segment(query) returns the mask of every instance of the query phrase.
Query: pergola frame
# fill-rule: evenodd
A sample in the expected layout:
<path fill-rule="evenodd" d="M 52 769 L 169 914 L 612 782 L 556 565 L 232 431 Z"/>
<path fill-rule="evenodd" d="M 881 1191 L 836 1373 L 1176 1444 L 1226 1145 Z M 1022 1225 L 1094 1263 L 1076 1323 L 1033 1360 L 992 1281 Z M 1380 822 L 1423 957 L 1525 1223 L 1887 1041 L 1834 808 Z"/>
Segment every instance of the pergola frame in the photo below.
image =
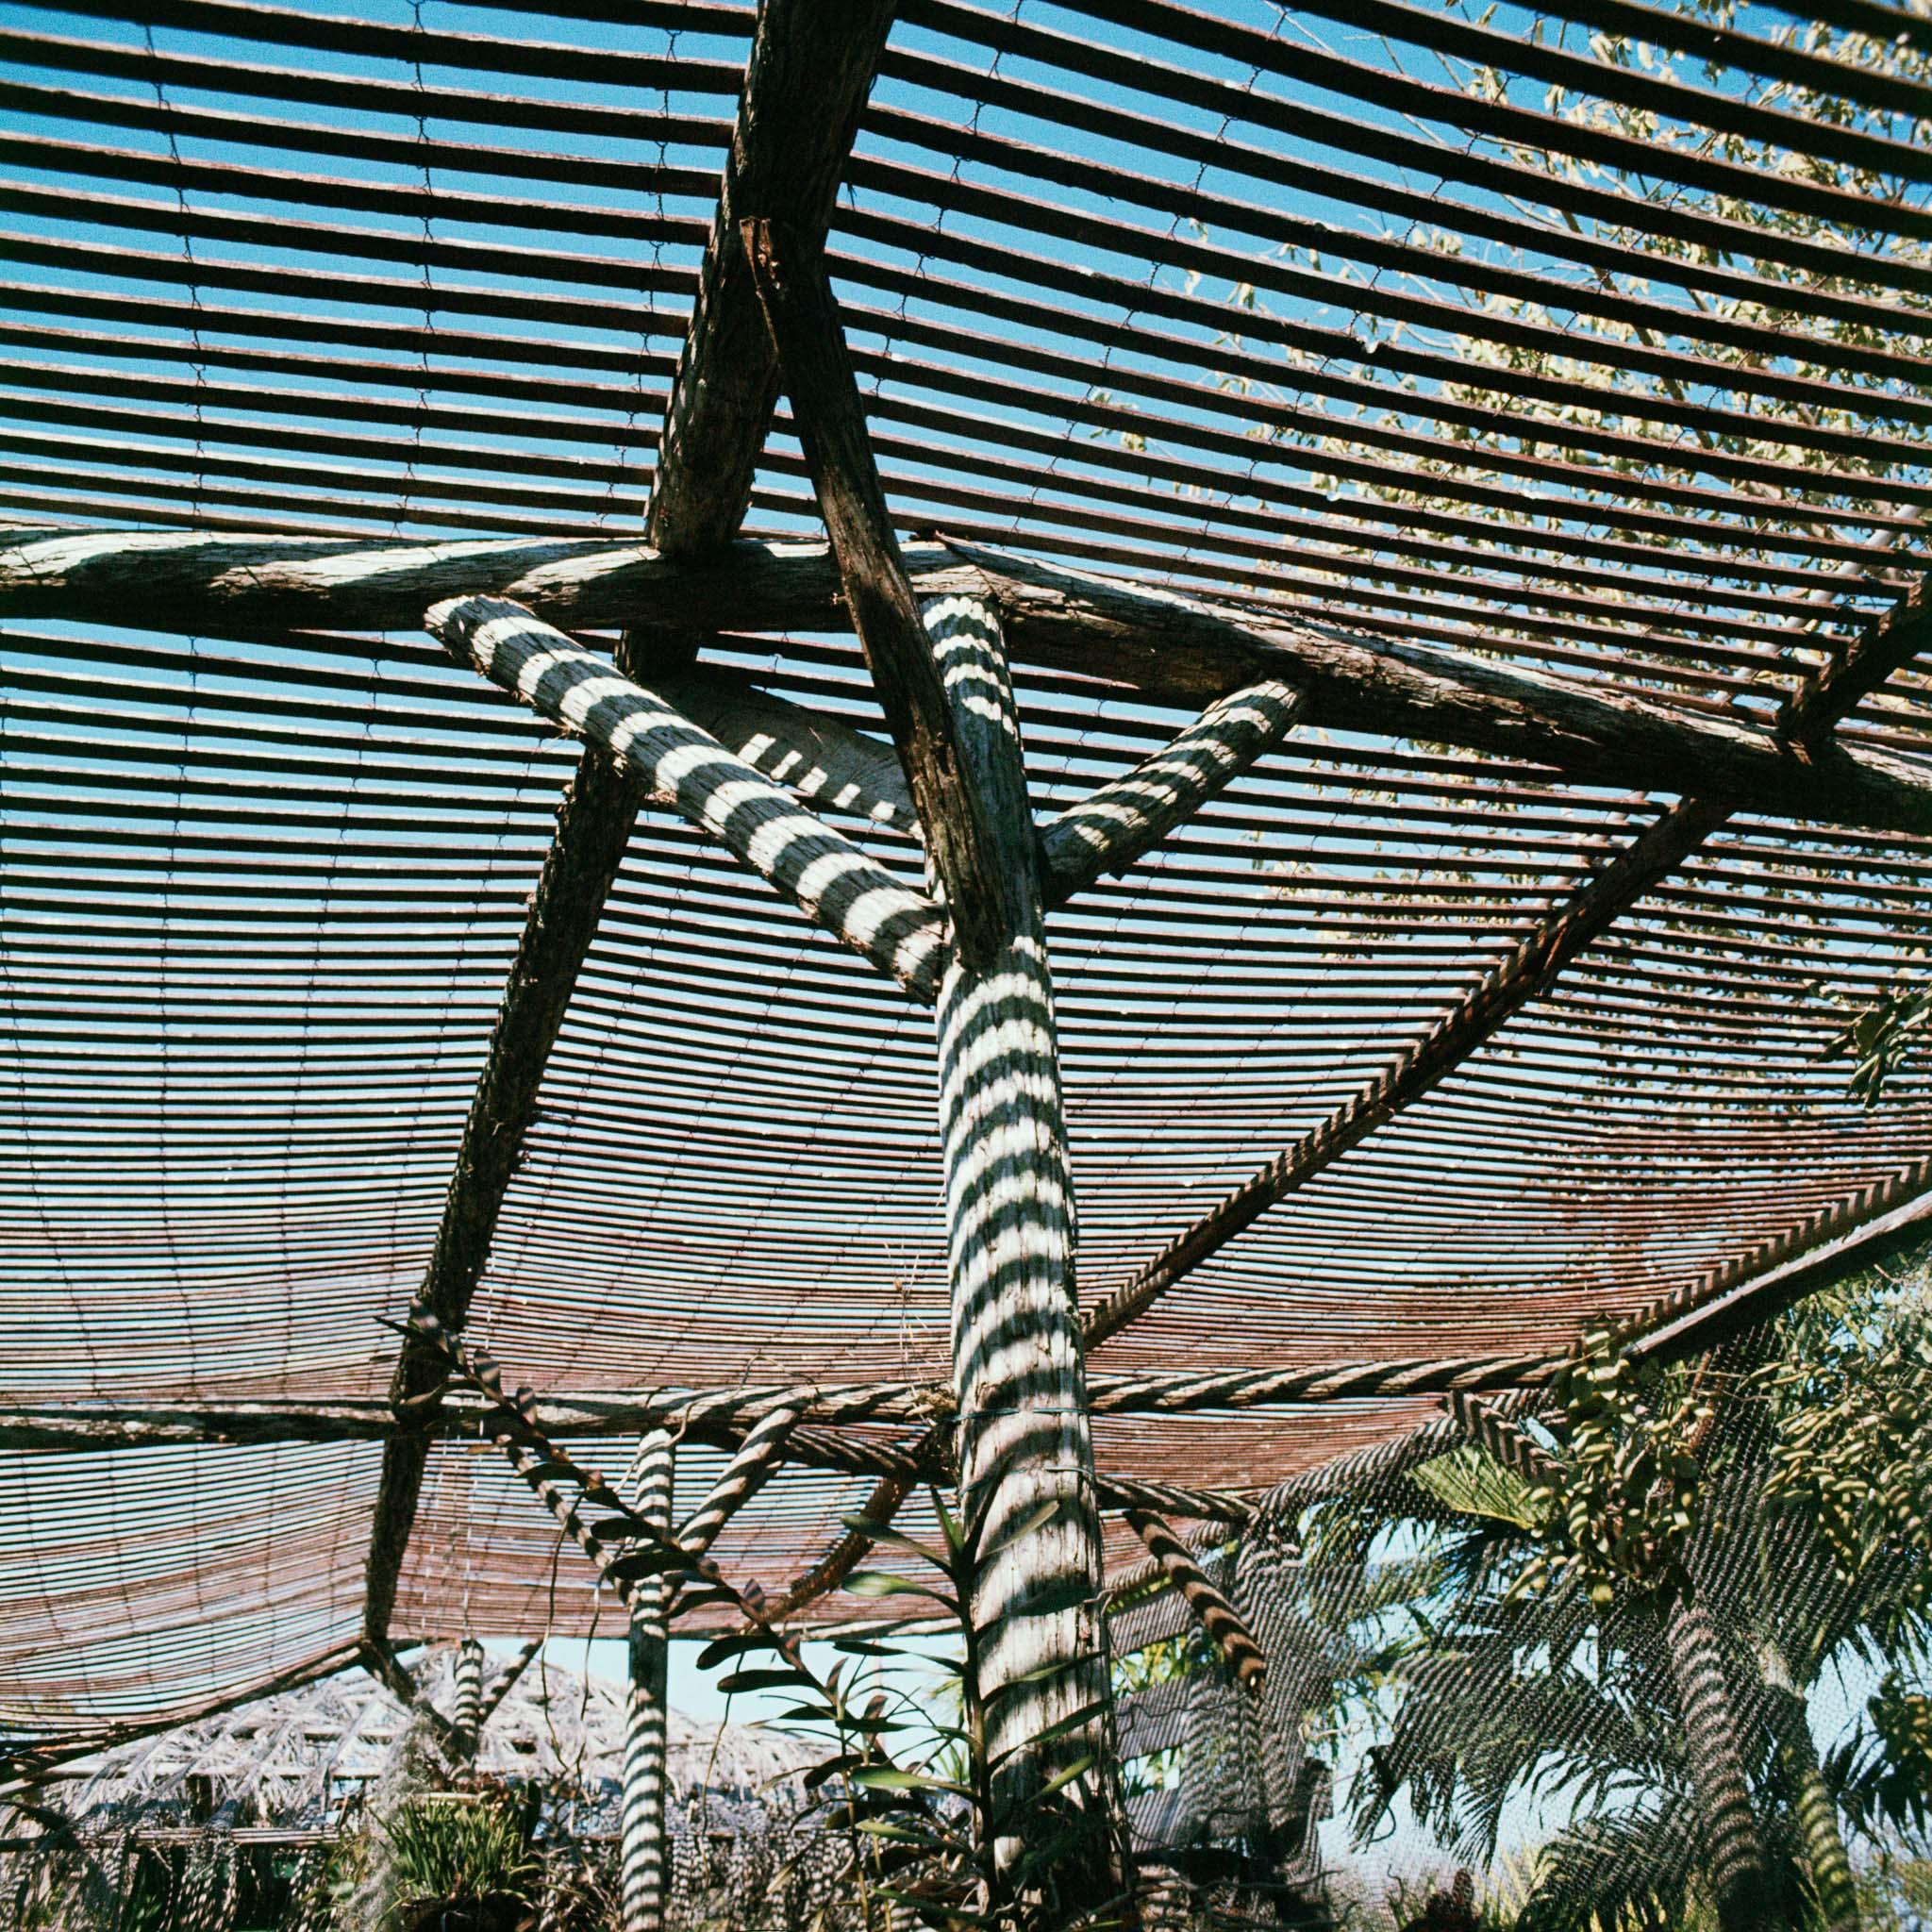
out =
<path fill-rule="evenodd" d="M 693 313 L 662 428 L 644 544 L 512 541 L 381 547 L 265 536 L 31 535 L 0 550 L 0 612 L 114 620 L 137 591 L 148 622 L 273 629 L 424 625 L 462 661 L 585 744 L 536 890 L 465 1130 L 436 1243 L 385 1403 L 58 1406 L 0 1413 L 0 1445 L 72 1449 L 180 1441 L 382 1441 L 358 1656 L 399 1692 L 408 1681 L 390 1644 L 397 1590 L 432 1444 L 489 1432 L 631 1608 L 640 1802 L 625 1819 L 626 1928 L 651 1928 L 662 1914 L 646 1794 L 661 1788 L 662 1643 L 675 1602 L 638 1591 L 555 1482 L 537 1440 L 643 1435 L 651 1450 L 633 1514 L 700 1570 L 724 1524 L 784 1464 L 878 1477 L 865 1518 L 882 1525 L 918 1484 L 958 1473 L 972 1521 L 996 1542 L 1002 1526 L 1055 1512 L 991 1566 L 972 1612 L 981 1631 L 1024 1630 L 992 1659 L 994 1689 L 1065 1673 L 1003 1703 L 1004 1779 L 1018 1792 L 1106 1745 L 1104 1718 L 1067 1727 L 1068 1715 L 1106 1702 L 1099 1513 L 1120 1508 L 1247 1679 L 1266 1664 L 1162 1514 L 1233 1524 L 1286 1508 L 1323 1471 L 1262 1498 L 1095 1472 L 1088 1431 L 1093 1414 L 1172 1413 L 1374 1395 L 1467 1396 L 1535 1388 L 1562 1359 L 1545 1355 L 1336 1364 L 1306 1371 L 1090 1377 L 1085 1362 L 1264 1215 L 1441 1085 L 1737 813 L 1765 812 L 1868 832 L 1916 831 L 1932 820 L 1932 780 L 1922 764 L 1834 735 L 1852 709 L 1932 642 L 1932 594 L 1920 580 L 1808 676 L 1770 736 L 1639 694 L 1123 586 L 955 539 L 898 543 L 821 250 L 893 14 L 882 0 L 763 0 Z M 551 1053 L 642 803 L 681 813 L 938 1016 L 954 1301 L 954 1382 L 496 1396 L 450 1376 Z M 1567 777 L 1676 796 L 1388 1069 L 1154 1255 L 1114 1294 L 1078 1309 L 1044 912 L 1134 862 L 1302 724 L 1428 739 L 1521 759 Z M 1089 675 L 1201 717 L 1138 769 L 1040 825 L 1027 797 L 1008 660 Z M 1687 1350 L 1807 1286 L 1821 1267 L 1922 1225 L 1932 1169 L 1923 1158 L 1630 1323 L 1660 1349 Z M 708 635 L 840 624 L 857 630 L 893 749 L 698 661 Z M 782 379 L 830 544 L 753 544 L 738 539 Z M 814 800 L 914 829 L 926 849 L 928 891 L 910 891 L 812 809 Z M 728 1470 L 682 1525 L 671 1526 L 667 1427 L 734 1454 Z M 848 1532 L 767 1613 L 777 1627 L 838 1585 L 869 1541 Z M 1468 1406 L 1372 1457 L 1430 1454 L 1487 1412 Z M 1079 1605 L 1017 1621 L 1011 1611 L 1073 1581 Z M 841 1426 L 883 1421 L 908 1430 L 895 1447 Z M 620 627 L 614 658 L 571 633 Z"/>

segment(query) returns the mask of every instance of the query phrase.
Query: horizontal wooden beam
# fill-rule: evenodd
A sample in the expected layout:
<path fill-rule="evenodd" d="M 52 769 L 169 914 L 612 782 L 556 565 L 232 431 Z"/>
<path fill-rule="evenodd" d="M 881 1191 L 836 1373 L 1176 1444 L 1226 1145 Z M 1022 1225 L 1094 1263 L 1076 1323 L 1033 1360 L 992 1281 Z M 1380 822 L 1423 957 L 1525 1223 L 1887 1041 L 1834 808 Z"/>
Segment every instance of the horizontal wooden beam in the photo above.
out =
<path fill-rule="evenodd" d="M 1524 760 L 1591 783 L 1722 798 L 1732 808 L 1880 830 L 1932 829 L 1932 779 L 1916 763 L 1866 747 L 1814 746 L 1669 706 L 1649 695 L 1435 648 L 1407 646 L 1163 595 L 1004 554 L 908 543 L 903 553 L 919 596 L 991 591 L 999 604 L 1008 645 L 1015 659 L 1091 675 L 1158 702 L 1191 708 L 1266 677 L 1304 692 L 1303 724 L 1443 742 Z M 374 550 L 323 539 L 67 532 L 22 536 L 0 552 L 0 612 L 199 630 L 415 628 L 429 603 L 472 591 L 509 596 L 557 625 L 669 632 L 823 628 L 844 621 L 837 571 L 824 545 L 741 542 L 714 560 L 675 564 L 647 548 L 588 541 L 470 541 Z M 1868 625 L 1845 660 L 1880 665 L 1907 660 L 1932 641 L 1932 611 L 1919 593 Z"/>
<path fill-rule="evenodd" d="M 817 1448 L 820 1434 L 853 1423 L 917 1424 L 951 1416 L 950 1393 L 936 1385 L 904 1381 L 838 1385 L 796 1383 L 546 1394 L 539 1404 L 535 1419 L 547 1435 L 570 1441 L 635 1437 L 654 1427 L 672 1427 L 697 1443 L 736 1450 L 761 1417 L 779 1409 L 795 1410 L 803 1420 L 789 1436 L 790 1460 L 840 1457 L 837 1466 L 916 1471 L 924 1465 L 910 1451 L 848 1436 L 849 1449 Z M 64 1402 L 0 1407 L 0 1451 L 74 1453 L 174 1444 L 369 1441 L 415 1432 L 435 1440 L 475 1441 L 489 1407 L 452 1391 L 433 1413 L 402 1416 L 388 1401 L 373 1398 L 304 1401 L 284 1398 L 199 1403 Z M 1565 1357 L 1553 1352 L 1506 1356 L 1342 1362 L 1291 1369 L 1092 1376 L 1090 1405 L 1096 1415 L 1182 1413 L 1507 1390 L 1545 1381 Z"/>
<path fill-rule="evenodd" d="M 609 755 L 628 780 L 709 834 L 801 908 L 808 917 L 867 958 L 917 999 L 931 1003 L 944 949 L 945 917 L 934 902 L 904 886 L 874 858 L 810 812 L 655 693 L 625 678 L 612 664 L 510 601 L 471 596 L 433 606 L 423 621 L 452 653 L 542 715 Z"/>

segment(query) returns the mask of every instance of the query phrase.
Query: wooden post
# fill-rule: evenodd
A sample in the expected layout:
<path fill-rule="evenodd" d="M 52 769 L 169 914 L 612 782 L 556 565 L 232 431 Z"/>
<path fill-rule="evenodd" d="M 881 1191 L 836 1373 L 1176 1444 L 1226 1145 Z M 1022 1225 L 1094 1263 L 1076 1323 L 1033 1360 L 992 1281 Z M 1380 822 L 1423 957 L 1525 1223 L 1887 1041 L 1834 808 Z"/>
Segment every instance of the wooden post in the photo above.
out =
<path fill-rule="evenodd" d="M 668 1685 L 668 1579 L 660 1574 L 638 1580 L 631 1600 L 628 1639 L 629 1671 L 622 1795 L 621 1841 L 621 1932 L 663 1932 L 667 1889 L 665 1803 Z M 656 1430 L 644 1438 L 623 1489 L 624 1499 L 640 1517 L 668 1532 L 673 1502 L 674 1438 Z"/>
<path fill-rule="evenodd" d="M 1699 1824 L 1703 1853 L 1721 1932 L 1770 1932 L 1782 1919 L 1773 1910 L 1760 1838 L 1740 1747 L 1738 1724 L 1715 1629 L 1706 1609 L 1678 1601 L 1666 1619 L 1665 1641 L 1685 1733 L 1686 1763 Z"/>
<path fill-rule="evenodd" d="M 1099 1613 L 1101 1542 L 1074 1274 L 1074 1212 L 1067 1162 L 1053 996 L 1018 724 L 995 610 L 982 599 L 936 599 L 923 613 L 942 680 L 963 780 L 976 789 L 980 818 L 998 853 L 1003 944 L 982 967 L 953 958 L 941 979 L 938 1024 L 961 1503 L 983 1555 L 968 1607 L 981 1667 L 1000 1869 L 1019 1864 L 1029 1831 L 1054 1828 L 1039 1803 L 1045 1786 L 1082 1757 L 1096 1766 L 1055 1794 L 1055 1808 L 1084 1812 L 1092 1854 L 1070 1853 L 1060 1874 L 1062 1893 L 1091 1909 L 1117 1879 L 1105 1793 L 1110 1763 L 1109 1676 Z"/>
<path fill-rule="evenodd" d="M 458 1644 L 454 1666 L 454 1695 L 451 1724 L 451 1744 L 456 1754 L 466 1758 L 475 1756 L 480 1728 L 483 1696 L 483 1652 L 480 1642 L 467 1637 Z"/>

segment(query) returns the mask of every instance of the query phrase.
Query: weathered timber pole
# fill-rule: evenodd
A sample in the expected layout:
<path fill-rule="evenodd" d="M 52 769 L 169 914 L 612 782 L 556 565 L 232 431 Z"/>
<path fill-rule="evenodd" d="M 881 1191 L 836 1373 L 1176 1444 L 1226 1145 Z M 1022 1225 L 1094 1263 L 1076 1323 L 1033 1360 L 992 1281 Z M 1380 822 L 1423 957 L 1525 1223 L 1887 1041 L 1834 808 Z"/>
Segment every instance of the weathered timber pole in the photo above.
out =
<path fill-rule="evenodd" d="M 425 613 L 422 623 L 461 660 L 607 755 L 627 783 L 687 817 L 799 905 L 808 917 L 868 958 L 916 997 L 929 1002 L 943 941 L 943 918 L 934 903 L 902 886 L 884 867 L 657 695 L 516 604 L 487 596 L 447 600 Z"/>
<path fill-rule="evenodd" d="M 1166 1413 L 1373 1399 L 1398 1400 L 1456 1391 L 1504 1391 L 1546 1380 L 1567 1357 L 1559 1351 L 1520 1355 L 1340 1362 L 1282 1370 L 1094 1375 L 1089 1379 L 1090 1409 L 1094 1414 Z M 158 1406 L 92 1400 L 0 1407 L 0 1449 L 80 1451 L 177 1443 L 377 1441 L 416 1424 L 398 1421 L 385 1401 L 356 1398 L 312 1401 L 279 1399 Z M 851 1385 L 790 1384 L 544 1395 L 535 1419 L 553 1436 L 590 1439 L 635 1436 L 654 1426 L 675 1426 L 694 1442 L 736 1451 L 773 1407 L 793 1407 L 815 1423 L 917 1423 L 953 1414 L 954 1397 L 935 1385 L 898 1382 Z M 906 1449 L 801 1424 L 788 1441 L 785 1459 L 808 1466 L 915 1475 L 924 1466 Z M 432 1436 L 474 1441 L 491 1411 L 474 1398 L 456 1392 L 424 1426 Z M 1920 1200 L 1886 1237 L 1906 1243 L 1932 1214 L 1932 1200 Z M 1833 1248 L 1832 1254 L 1864 1254 L 1864 1248 Z"/>
<path fill-rule="evenodd" d="M 1215 1644 L 1245 1690 L 1258 1697 L 1267 1678 L 1267 1658 L 1253 1632 L 1198 1563 L 1193 1552 L 1161 1517 L 1148 1510 L 1127 1510 L 1125 1521 L 1145 1546 L 1158 1568 L 1179 1593 L 1198 1624 Z"/>
<path fill-rule="evenodd" d="M 1714 1624 L 1704 1608 L 1679 1601 L 1667 1615 L 1664 1641 L 1685 1732 L 1686 1766 L 1696 1808 L 1704 1856 L 1721 1932 L 1766 1932 L 1780 1920 L 1774 1912 L 1748 1784 L 1739 1747 L 1736 1718 Z"/>
<path fill-rule="evenodd" d="M 621 1932 L 662 1932 L 667 1893 L 668 1852 L 665 1829 L 670 1578 L 660 1574 L 638 1579 L 629 1606 L 626 1716 L 621 1810 Z M 644 1438 L 621 1491 L 625 1501 L 641 1520 L 668 1534 L 672 1509 L 674 1476 L 674 1438 L 658 1430 Z"/>
<path fill-rule="evenodd" d="M 474 1757 L 477 1746 L 483 1706 L 483 1653 L 481 1643 L 466 1636 L 458 1644 L 454 1663 L 454 1693 L 451 1716 L 451 1744 L 455 1753 L 461 1758 Z"/>
<path fill-rule="evenodd" d="M 542 1648 L 542 1639 L 533 1639 L 525 1641 L 511 1659 L 500 1669 L 484 1690 L 477 1711 L 477 1727 L 479 1732 Z"/>
<path fill-rule="evenodd" d="M 1102 1552 L 1074 1271 L 1075 1224 L 1063 1115 L 1053 997 L 1019 730 L 993 608 L 986 603 L 954 598 L 929 606 L 924 616 L 944 685 L 961 772 L 977 791 L 1001 865 L 998 914 L 1008 937 L 997 955 L 976 970 L 955 956 L 941 980 L 938 1025 L 961 1510 L 982 1554 L 969 1607 L 980 1658 L 1000 1865 L 1017 1865 L 1031 1834 L 1056 1828 L 1040 1807 L 1044 1789 L 1083 1758 L 1105 1770 L 1110 1759 L 1110 1682 L 1099 1608 Z M 1063 1892 L 1115 1881 L 1107 1776 L 1088 1774 L 1062 1788 L 1091 1831 L 1091 1855 L 1068 1864 Z"/>
<path fill-rule="evenodd" d="M 1301 691 L 1304 725 L 1436 741 L 1543 766 L 1580 781 L 1650 791 L 1723 794 L 1734 808 L 1867 829 L 1924 832 L 1932 823 L 1932 782 L 1913 760 L 1865 744 L 1844 745 L 1685 710 L 1646 694 L 1458 654 L 1155 592 L 1002 553 L 913 543 L 903 551 L 918 596 L 992 592 L 1014 659 L 1094 677 L 1175 708 L 1200 704 L 1263 678 Z M 322 629 L 412 627 L 429 603 L 468 591 L 510 596 L 551 623 L 573 629 L 625 626 L 677 639 L 695 629 L 762 632 L 835 627 L 846 622 L 836 567 L 824 545 L 740 542 L 708 558 L 676 561 L 648 547 L 591 541 L 481 541 L 375 549 L 319 538 L 22 532 L 0 550 L 0 616 L 43 615 L 117 623 L 138 608 L 144 624 L 217 635 L 306 626 Z M 1932 591 L 1923 582 L 1862 630 L 1850 652 L 1859 676 L 1932 646 Z"/>
<path fill-rule="evenodd" d="M 746 221 L 744 245 L 847 600 L 924 830 L 930 877 L 946 903 L 954 943 L 940 971 L 938 1037 L 961 1516 L 979 1556 L 967 1605 L 985 1719 L 995 1868 L 1043 1903 L 1048 1924 L 1123 1885 L 1111 1804 L 1110 1678 L 1098 1607 L 1103 1557 L 1074 1272 L 1074 1223 L 1036 835 L 997 608 L 989 598 L 957 594 L 918 604 L 895 542 L 833 295 L 819 251 L 772 221 Z M 1074 1825 L 1074 1844 L 1054 1872 L 1027 1865 L 1028 1851 Z"/>

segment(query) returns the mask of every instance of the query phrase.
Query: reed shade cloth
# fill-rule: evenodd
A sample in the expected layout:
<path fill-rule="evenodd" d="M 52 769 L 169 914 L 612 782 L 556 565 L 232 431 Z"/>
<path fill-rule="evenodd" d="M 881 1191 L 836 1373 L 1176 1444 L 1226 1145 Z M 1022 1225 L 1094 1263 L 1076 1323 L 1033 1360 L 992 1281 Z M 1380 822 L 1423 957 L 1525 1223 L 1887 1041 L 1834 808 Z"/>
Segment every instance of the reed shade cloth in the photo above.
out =
<path fill-rule="evenodd" d="M 1759 733 L 1924 573 L 1932 220 L 1924 90 L 1822 46 L 1806 68 L 1874 109 L 1854 128 L 1765 90 L 1790 61 L 1756 15 L 1666 76 L 1597 59 L 1582 25 L 1530 40 L 1390 0 L 1364 34 L 1261 30 L 1237 7 L 992 8 L 916 0 L 895 21 L 833 217 L 829 258 L 901 536 L 997 548 L 1374 643 L 1555 675 Z M 0 1153 L 0 1407 L 380 1400 L 437 1229 L 458 1141 L 575 746 L 413 628 L 165 626 L 138 595 L 111 617 L 9 616 L 0 698 L 8 1031 Z M 640 541 L 662 415 L 710 225 L 753 17 L 728 4 L 477 8 L 95 3 L 11 13 L 0 34 L 0 514 L 24 529 L 284 532 L 375 549 L 519 535 Z M 1560 1354 L 1585 1322 L 1740 1284 L 1912 1199 L 1932 1146 L 1932 1091 L 1908 1069 L 1868 1113 L 1824 1045 L 1916 958 L 1932 900 L 1932 834 L 1733 813 L 1629 898 L 1574 958 L 1226 1241 L 1216 1240 L 1091 1355 L 1094 1378 Z M 574 1394 L 949 1379 L 931 1018 L 686 824 L 646 808 L 575 989 L 469 1320 L 516 1384 Z M 1459 741 L 1324 727 L 1319 710 L 1125 875 L 1105 875 L 1048 916 L 1087 1309 L 1134 1283 L 1222 1201 L 1370 1094 L 1675 804 Z M 207 1708 L 352 1657 L 381 1445 L 286 1441 L 6 1453 L 0 1493 L 0 1725 L 65 1740 Z M 619 1631 L 618 1615 L 487 1441 L 435 1442 L 391 1623 L 392 1641 Z M 1102 1475 L 1257 1492 L 1439 1417 L 1438 1395 L 1391 1391 L 1239 1409 L 1095 1414 Z M 1187 727 L 1123 652 L 1110 676 L 1027 661 L 1012 666 L 1038 817 L 1072 807 Z M 872 1480 L 785 1462 L 716 1537 L 720 1569 L 775 1596 L 831 1544 Z M 703 641 L 699 664 L 884 741 L 854 639 L 737 628 Z M 1897 658 L 1836 708 L 1838 742 L 1928 769 L 1924 684 L 1897 628 Z M 748 535 L 819 535 L 784 403 L 755 478 Z M 905 815 L 810 803 L 909 894 L 926 882 Z M 681 1446 L 674 1521 L 711 1493 L 731 1447 Z M 853 1443 L 904 1449 L 916 1421 L 840 1423 Z M 1496 67 L 1501 92 L 1456 91 L 1439 58 Z M 1109 1562 L 1142 1562 L 1140 1540 L 1109 1519 Z"/>

